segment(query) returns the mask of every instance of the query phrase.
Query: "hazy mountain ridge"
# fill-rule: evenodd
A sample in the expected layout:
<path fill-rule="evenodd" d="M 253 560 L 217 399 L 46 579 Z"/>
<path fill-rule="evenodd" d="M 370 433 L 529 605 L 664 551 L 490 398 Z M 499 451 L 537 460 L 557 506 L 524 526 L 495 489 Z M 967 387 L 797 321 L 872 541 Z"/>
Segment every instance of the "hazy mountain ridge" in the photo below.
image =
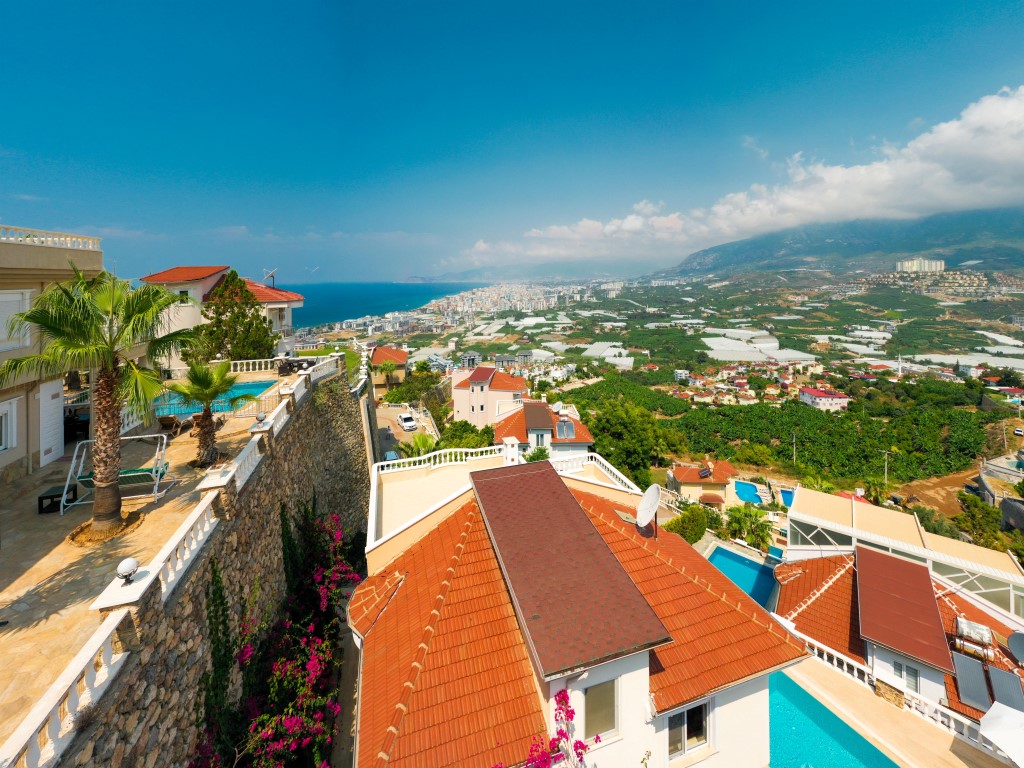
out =
<path fill-rule="evenodd" d="M 671 277 L 713 273 L 717 275 L 809 268 L 841 273 L 859 270 L 893 271 L 897 260 L 915 256 L 945 259 L 948 268 L 956 268 L 965 262 L 981 261 L 972 267 L 983 271 L 1024 269 L 1024 207 L 939 214 L 915 220 L 867 220 L 802 226 L 709 248 L 687 256 L 678 266 L 654 273 L 651 277 Z"/>

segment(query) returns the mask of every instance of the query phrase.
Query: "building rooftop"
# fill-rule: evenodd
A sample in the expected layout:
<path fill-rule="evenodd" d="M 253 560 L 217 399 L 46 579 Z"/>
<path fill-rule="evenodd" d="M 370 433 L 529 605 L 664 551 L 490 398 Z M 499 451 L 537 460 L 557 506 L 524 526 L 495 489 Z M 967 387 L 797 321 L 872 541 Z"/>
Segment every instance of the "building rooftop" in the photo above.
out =
<path fill-rule="evenodd" d="M 198 281 L 230 269 L 226 264 L 217 266 L 182 266 L 174 267 L 142 277 L 141 281 L 149 283 L 166 283 L 171 284 Z"/>
<path fill-rule="evenodd" d="M 673 477 L 680 483 L 695 484 L 724 484 L 739 473 L 727 460 L 709 460 L 698 466 L 675 466 L 672 470 Z"/>
<path fill-rule="evenodd" d="M 494 444 L 500 444 L 505 437 L 512 437 L 522 444 L 529 442 L 528 430 L 549 430 L 552 434 L 552 442 L 558 444 L 592 444 L 594 440 L 588 428 L 578 419 L 567 414 L 565 424 L 571 425 L 571 430 L 558 426 L 560 418 L 547 403 L 527 403 L 494 425 Z"/>
<path fill-rule="evenodd" d="M 547 679 L 656 646 L 672 639 L 658 618 L 581 509 L 579 503 L 548 461 L 474 472 L 470 477 L 521 624 L 541 675 Z"/>
<path fill-rule="evenodd" d="M 259 302 L 265 304 L 303 302 L 305 297 L 300 294 L 259 283 L 247 278 L 243 278 L 246 286 Z M 223 275 L 204 296 L 203 301 L 209 301 L 212 294 L 224 279 Z"/>
<path fill-rule="evenodd" d="M 860 629 L 862 637 L 919 660 L 945 672 L 953 672 L 951 656 L 934 598 L 929 571 L 926 566 L 863 547 L 858 547 L 856 552 L 857 590 L 860 614 Z"/>
<path fill-rule="evenodd" d="M 850 399 L 848 395 L 839 392 L 809 387 L 802 387 L 799 392 L 809 394 L 815 397 L 822 397 L 842 399 Z"/>
<path fill-rule="evenodd" d="M 478 367 L 472 371 L 468 377 L 455 385 L 454 389 L 468 389 L 471 384 L 487 384 L 490 390 L 520 392 L 525 392 L 529 390 L 529 384 L 526 379 L 508 374 L 495 368 L 487 367 Z"/>
<path fill-rule="evenodd" d="M 378 346 L 374 348 L 371 358 L 371 365 L 379 365 L 386 361 L 390 361 L 400 366 L 404 366 L 407 363 L 409 355 L 407 351 L 388 346 Z"/>

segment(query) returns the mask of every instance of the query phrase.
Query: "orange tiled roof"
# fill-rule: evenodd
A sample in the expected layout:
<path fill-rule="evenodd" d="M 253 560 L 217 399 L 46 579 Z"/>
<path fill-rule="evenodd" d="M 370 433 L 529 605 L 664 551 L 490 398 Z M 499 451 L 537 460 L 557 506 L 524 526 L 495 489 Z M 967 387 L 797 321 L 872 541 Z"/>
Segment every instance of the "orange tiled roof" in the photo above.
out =
<path fill-rule="evenodd" d="M 860 662 L 865 664 L 864 648 L 859 626 L 859 609 L 855 580 L 854 557 L 849 555 L 836 556 L 803 560 L 777 565 L 774 572 L 776 580 L 780 583 L 776 613 L 794 622 L 800 632 Z"/>
<path fill-rule="evenodd" d="M 247 278 L 243 278 L 246 286 L 260 303 L 271 303 L 304 301 L 304 296 L 298 293 L 261 284 Z M 203 301 L 209 301 L 214 290 L 223 282 L 224 276 L 222 276 L 203 297 Z"/>
<path fill-rule="evenodd" d="M 489 390 L 519 392 L 528 392 L 529 384 L 526 379 L 508 374 L 498 369 L 482 368 L 476 368 L 472 374 L 454 387 L 456 389 L 469 389 L 471 379 L 474 384 L 486 384 Z M 494 371 L 488 383 L 486 377 L 481 376 L 476 372 L 481 371 Z"/>
<path fill-rule="evenodd" d="M 494 425 L 494 444 L 500 445 L 505 437 L 515 437 L 522 445 L 529 442 L 526 424 L 526 413 L 525 408 L 520 408 Z M 569 421 L 574 425 L 575 437 L 571 438 L 559 438 L 557 434 L 556 425 L 560 418 L 549 409 L 551 420 L 550 428 L 552 433 L 552 442 L 570 444 L 585 443 L 592 444 L 594 440 L 587 427 L 578 419 L 568 416 Z"/>
<path fill-rule="evenodd" d="M 399 366 L 406 366 L 408 359 L 408 352 L 406 351 L 387 346 L 376 346 L 371 357 L 371 365 L 379 365 L 386 361 L 390 361 Z"/>
<path fill-rule="evenodd" d="M 723 484 L 739 473 L 727 460 L 714 460 L 713 469 L 711 476 L 700 478 L 700 472 L 705 466 L 677 466 L 672 469 L 673 476 L 678 482 L 690 484 Z"/>
<path fill-rule="evenodd" d="M 662 531 L 657 541 L 642 536 L 634 525 L 619 518 L 615 505 L 601 497 L 576 490 L 572 491 L 622 565 L 672 636 L 672 642 L 651 651 L 650 686 L 657 712 L 663 712 L 740 681 L 786 665 L 808 655 L 802 643 L 783 629 L 770 615 L 679 536 Z"/>
<path fill-rule="evenodd" d="M 528 754 L 533 736 L 545 733 L 546 727 L 531 665 L 496 558 L 475 501 L 462 506 L 380 572 L 358 585 L 349 608 L 350 624 L 364 637 L 359 705 L 359 766 L 396 767 L 514 764 Z"/>
<path fill-rule="evenodd" d="M 200 280 L 226 270 L 231 267 L 223 266 L 181 266 L 172 268 L 140 278 L 142 282 L 153 283 L 180 283 Z"/>

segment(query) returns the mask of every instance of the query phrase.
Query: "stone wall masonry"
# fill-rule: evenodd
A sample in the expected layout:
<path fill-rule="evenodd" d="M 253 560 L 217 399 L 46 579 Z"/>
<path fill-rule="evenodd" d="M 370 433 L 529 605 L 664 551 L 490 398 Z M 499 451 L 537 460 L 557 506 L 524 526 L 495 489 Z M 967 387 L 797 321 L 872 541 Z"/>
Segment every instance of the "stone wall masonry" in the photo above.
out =
<path fill-rule="evenodd" d="M 321 512 L 339 512 L 348 531 L 365 530 L 370 478 L 359 401 L 350 394 L 343 368 L 340 376 L 322 379 L 303 395 L 278 436 L 266 431 L 260 443 L 262 459 L 239 493 L 231 480 L 221 491 L 214 505 L 220 521 L 166 601 L 161 597 L 160 580 L 154 580 L 138 600 L 129 606 L 132 620 L 122 622 L 117 641 L 131 651 L 112 685 L 80 722 L 77 735 L 59 759 L 60 766 L 120 768 L 186 767 L 199 736 L 198 718 L 202 677 L 210 668 L 206 613 L 206 592 L 210 579 L 211 559 L 216 557 L 234 617 L 239 617 L 252 586 L 259 584 L 260 604 L 275 610 L 285 596 L 279 513 L 282 502 L 292 511 L 311 500 L 315 487 Z"/>

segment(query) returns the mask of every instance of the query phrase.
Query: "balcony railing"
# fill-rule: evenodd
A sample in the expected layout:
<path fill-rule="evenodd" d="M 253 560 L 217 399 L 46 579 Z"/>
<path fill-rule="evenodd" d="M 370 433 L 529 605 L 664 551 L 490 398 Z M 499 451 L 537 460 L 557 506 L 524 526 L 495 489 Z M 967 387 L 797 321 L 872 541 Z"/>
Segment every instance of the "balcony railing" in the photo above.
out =
<path fill-rule="evenodd" d="M 0 242 L 15 243 L 19 244 L 83 250 L 100 250 L 101 238 L 31 229 L 0 226 Z"/>

